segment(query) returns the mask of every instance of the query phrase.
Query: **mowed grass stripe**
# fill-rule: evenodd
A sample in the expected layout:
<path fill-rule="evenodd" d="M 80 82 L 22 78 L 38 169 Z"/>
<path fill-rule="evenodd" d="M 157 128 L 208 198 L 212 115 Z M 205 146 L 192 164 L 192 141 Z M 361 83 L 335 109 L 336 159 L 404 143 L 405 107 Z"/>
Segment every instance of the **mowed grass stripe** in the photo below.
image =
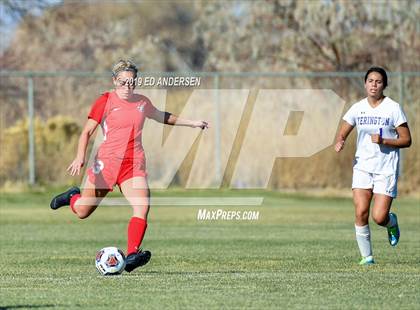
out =
<path fill-rule="evenodd" d="M 264 196 L 263 206 L 228 207 L 160 206 L 152 207 L 147 235 L 143 245 L 154 253 L 151 262 L 141 270 L 115 277 L 100 277 L 94 268 L 94 255 L 101 247 L 113 245 L 125 249 L 127 220 L 130 216 L 130 207 L 101 207 L 87 220 L 77 220 L 69 210 L 50 211 L 48 205 L 52 193 L 1 194 L 0 222 L 1 260 L 5 265 L 1 272 L 0 291 L 0 307 L 21 308 L 50 308 L 129 309 L 142 307 L 155 309 L 170 308 L 202 308 L 206 309 L 233 308 L 271 309 L 288 308 L 394 308 L 415 309 L 420 302 L 419 280 L 420 276 L 420 210 L 419 201 L 411 199 L 398 199 L 395 204 L 402 230 L 402 241 L 396 248 L 390 248 L 383 228 L 372 225 L 373 243 L 377 265 L 366 268 L 356 265 L 359 258 L 353 230 L 353 209 L 351 199 L 326 198 L 286 195 L 263 191 L 237 192 L 222 191 L 223 196 Z M 260 210 L 258 221 L 197 221 L 198 208 L 232 210 Z M 218 191 L 174 191 L 152 193 L 164 197 L 222 196 Z"/>

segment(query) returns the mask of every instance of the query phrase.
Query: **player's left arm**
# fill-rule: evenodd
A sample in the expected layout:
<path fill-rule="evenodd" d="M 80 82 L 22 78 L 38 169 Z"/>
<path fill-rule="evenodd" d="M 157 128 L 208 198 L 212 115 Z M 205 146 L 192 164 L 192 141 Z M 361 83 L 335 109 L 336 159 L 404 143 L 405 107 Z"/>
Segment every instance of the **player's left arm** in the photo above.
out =
<path fill-rule="evenodd" d="M 204 129 L 209 128 L 209 123 L 205 121 L 201 120 L 191 120 L 179 118 L 179 117 L 169 112 L 157 110 L 157 109 L 152 113 L 151 118 L 158 122 L 165 124 L 176 126 L 185 126 L 193 128 L 199 128 Z"/>
<path fill-rule="evenodd" d="M 402 148 L 410 147 L 412 142 L 410 130 L 407 123 L 404 123 L 397 127 L 396 126 L 397 135 L 398 133 L 398 137 L 397 139 L 393 139 L 383 138 L 378 134 L 371 135 L 372 142 L 375 143 L 389 146 L 393 147 Z"/>

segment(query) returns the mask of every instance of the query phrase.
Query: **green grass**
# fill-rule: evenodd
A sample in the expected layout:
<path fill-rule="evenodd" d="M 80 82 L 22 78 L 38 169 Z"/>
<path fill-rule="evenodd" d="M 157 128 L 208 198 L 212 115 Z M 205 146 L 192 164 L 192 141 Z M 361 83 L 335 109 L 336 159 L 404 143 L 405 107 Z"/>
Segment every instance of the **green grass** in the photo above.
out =
<path fill-rule="evenodd" d="M 130 213 L 130 207 L 101 207 L 87 220 L 78 220 L 67 208 L 52 212 L 48 206 L 52 193 L 1 194 L 0 222 L 1 258 L 0 309 L 51 308 L 165 309 L 170 308 L 189 309 L 251 308 L 256 309 L 300 308 L 415 309 L 420 303 L 420 205 L 418 200 L 398 199 L 393 206 L 399 217 L 402 234 L 401 243 L 395 248 L 389 247 L 385 229 L 371 223 L 376 266 L 358 267 L 359 256 L 353 232 L 353 207 L 350 199 L 322 198 L 253 191 L 206 191 L 194 192 L 173 190 L 166 192 L 156 192 L 154 196 L 265 196 L 263 206 L 217 207 L 226 210 L 260 210 L 259 221 L 200 221 L 196 219 L 199 206 L 152 206 L 144 247 L 153 252 L 151 263 L 132 273 L 114 277 L 101 277 L 94 267 L 95 252 L 103 247 L 114 245 L 125 250 L 126 227 Z"/>

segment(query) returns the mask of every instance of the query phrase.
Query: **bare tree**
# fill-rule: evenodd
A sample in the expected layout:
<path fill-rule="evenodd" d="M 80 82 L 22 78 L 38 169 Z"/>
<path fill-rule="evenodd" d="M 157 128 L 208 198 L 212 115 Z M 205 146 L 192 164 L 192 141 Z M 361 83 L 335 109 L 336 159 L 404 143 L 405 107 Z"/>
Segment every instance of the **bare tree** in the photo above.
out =
<path fill-rule="evenodd" d="M 45 0 L 2 0 L 2 2 L 0 5 L 1 9 L 0 20 L 0 25 L 3 25 L 13 20 L 19 20 L 23 17 L 29 13 L 37 13 L 41 11 L 50 6 L 53 2 Z"/>

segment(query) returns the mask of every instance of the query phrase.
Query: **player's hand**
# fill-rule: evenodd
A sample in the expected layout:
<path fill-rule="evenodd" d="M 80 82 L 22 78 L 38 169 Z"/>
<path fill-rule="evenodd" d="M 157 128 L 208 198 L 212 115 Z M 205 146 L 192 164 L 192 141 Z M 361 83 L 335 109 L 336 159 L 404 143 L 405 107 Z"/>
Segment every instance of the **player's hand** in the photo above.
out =
<path fill-rule="evenodd" d="M 198 121 L 194 121 L 192 125 L 192 128 L 198 128 L 205 129 L 210 127 L 208 122 L 204 121 L 200 121 L 202 120 Z"/>
<path fill-rule="evenodd" d="M 335 146 L 335 150 L 337 153 L 341 151 L 344 147 L 344 143 L 345 141 L 343 140 L 339 140 L 341 141 L 336 142 Z"/>
<path fill-rule="evenodd" d="M 371 138 L 372 143 L 381 144 L 382 144 L 383 139 L 382 138 L 379 134 L 373 134 L 372 133 Z"/>
<path fill-rule="evenodd" d="M 71 176 L 73 176 L 77 174 L 78 176 L 80 173 L 80 171 L 84 164 L 84 163 L 83 159 L 80 159 L 76 158 L 70 165 L 67 169 L 67 170 Z"/>

